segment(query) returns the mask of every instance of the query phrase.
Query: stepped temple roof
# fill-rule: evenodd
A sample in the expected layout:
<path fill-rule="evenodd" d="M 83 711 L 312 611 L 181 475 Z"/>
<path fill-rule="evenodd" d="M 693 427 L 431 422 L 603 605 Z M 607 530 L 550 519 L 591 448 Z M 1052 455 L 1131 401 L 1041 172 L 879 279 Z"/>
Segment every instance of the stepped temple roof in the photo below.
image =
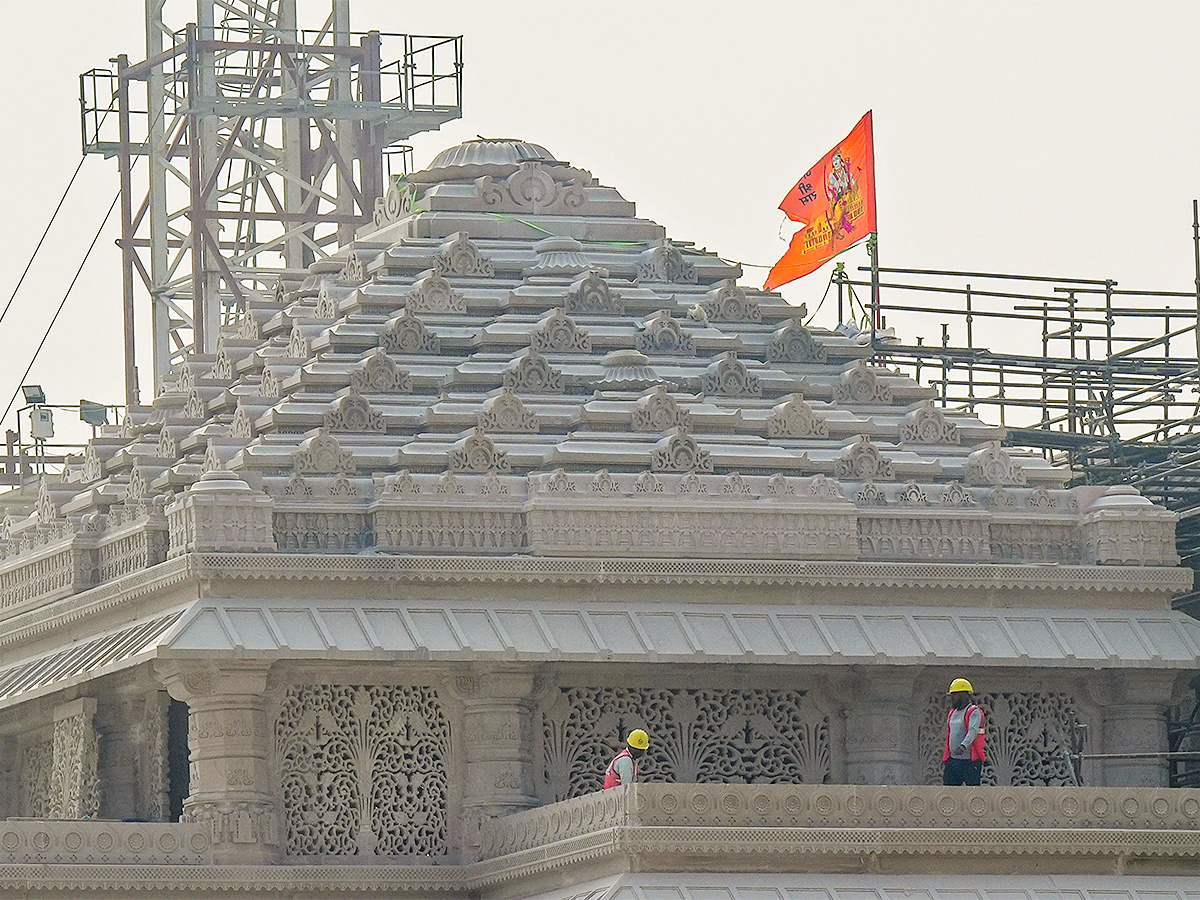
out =
<path fill-rule="evenodd" d="M 237 483 L 274 503 L 274 542 L 280 551 L 456 553 L 783 559 L 1175 564 L 1171 515 L 1126 488 L 1064 488 L 1066 471 L 1003 446 L 1004 430 L 940 405 L 932 390 L 871 362 L 870 350 L 837 333 L 804 324 L 805 311 L 742 283 L 740 266 L 667 236 L 664 227 L 639 217 L 621 194 L 537 145 L 514 140 L 477 140 L 445 150 L 426 168 L 393 186 L 353 245 L 250 305 L 240 323 L 222 331 L 216 354 L 184 361 L 153 402 L 89 444 L 83 461 L 46 486 L 33 516 L 7 522 L 3 536 L 10 559 L 67 528 L 104 532 L 142 515 L 160 513 L 189 489 L 202 492 Z M 1110 533 L 1117 522 L 1137 521 L 1137 536 Z M 432 510 L 455 511 L 455 519 L 430 520 Z"/>

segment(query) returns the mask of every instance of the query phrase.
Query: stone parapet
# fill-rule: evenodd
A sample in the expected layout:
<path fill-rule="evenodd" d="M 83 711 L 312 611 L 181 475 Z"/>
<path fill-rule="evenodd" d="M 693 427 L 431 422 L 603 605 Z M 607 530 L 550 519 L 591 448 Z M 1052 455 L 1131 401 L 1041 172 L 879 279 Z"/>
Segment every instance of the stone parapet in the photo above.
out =
<path fill-rule="evenodd" d="M 136 864 L 159 865 L 179 864 L 202 865 L 211 863 L 211 843 L 206 825 L 181 823 L 133 823 L 98 821 L 36 820 L 8 820 L 0 825 L 0 862 L 11 864 L 61 865 L 66 864 Z"/>

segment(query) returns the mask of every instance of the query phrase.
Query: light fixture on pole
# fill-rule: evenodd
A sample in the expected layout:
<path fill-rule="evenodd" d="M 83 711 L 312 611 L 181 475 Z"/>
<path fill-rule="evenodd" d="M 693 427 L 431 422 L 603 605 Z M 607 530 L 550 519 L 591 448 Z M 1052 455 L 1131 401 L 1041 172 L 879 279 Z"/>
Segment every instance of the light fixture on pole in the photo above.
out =
<path fill-rule="evenodd" d="M 41 385 L 33 384 L 21 385 L 21 390 L 23 394 L 26 404 L 34 406 L 46 404 L 46 395 Z"/>

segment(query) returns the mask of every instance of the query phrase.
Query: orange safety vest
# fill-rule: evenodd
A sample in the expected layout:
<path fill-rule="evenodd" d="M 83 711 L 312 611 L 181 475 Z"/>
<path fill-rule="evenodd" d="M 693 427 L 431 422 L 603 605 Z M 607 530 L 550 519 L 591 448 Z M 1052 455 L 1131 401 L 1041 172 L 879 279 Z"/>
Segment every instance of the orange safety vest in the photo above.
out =
<path fill-rule="evenodd" d="M 964 711 L 964 728 L 968 728 L 972 710 L 979 709 L 981 714 L 980 731 L 971 743 L 970 752 L 970 760 L 982 762 L 987 761 L 984 749 L 985 741 L 985 717 L 981 708 L 973 704 L 969 704 Z M 951 758 L 950 736 L 951 726 L 951 717 L 956 710 L 950 709 L 947 719 L 945 743 L 943 763 Z"/>
<path fill-rule="evenodd" d="M 622 757 L 629 757 L 633 763 L 634 779 L 636 781 L 639 771 L 638 766 L 628 748 L 624 748 L 615 756 L 608 766 L 605 773 L 604 790 L 622 785 L 620 777 L 615 769 L 615 762 Z"/>

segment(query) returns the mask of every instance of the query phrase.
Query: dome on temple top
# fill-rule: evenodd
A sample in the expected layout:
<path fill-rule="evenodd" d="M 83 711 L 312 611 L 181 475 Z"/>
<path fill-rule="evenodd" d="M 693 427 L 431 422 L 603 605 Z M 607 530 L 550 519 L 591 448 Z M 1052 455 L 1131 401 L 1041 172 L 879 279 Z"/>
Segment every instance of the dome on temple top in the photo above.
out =
<path fill-rule="evenodd" d="M 474 178 L 486 175 L 501 176 L 509 174 L 522 163 L 533 161 L 553 163 L 560 162 L 547 150 L 539 145 L 511 138 L 480 138 L 465 142 L 440 152 L 425 170 L 409 176 L 409 181 L 428 182 Z"/>

